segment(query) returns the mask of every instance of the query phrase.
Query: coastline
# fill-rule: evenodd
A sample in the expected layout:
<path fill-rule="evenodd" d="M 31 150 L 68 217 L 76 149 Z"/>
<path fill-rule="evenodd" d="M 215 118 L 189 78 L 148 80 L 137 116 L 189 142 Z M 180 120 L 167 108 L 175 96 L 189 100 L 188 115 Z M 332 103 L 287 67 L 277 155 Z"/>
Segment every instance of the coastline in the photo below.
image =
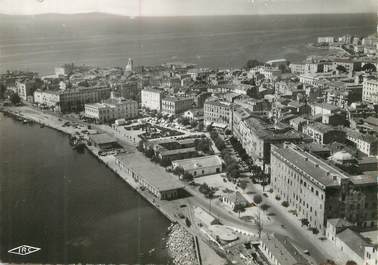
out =
<path fill-rule="evenodd" d="M 177 226 L 177 225 L 187 232 L 182 234 L 182 236 L 190 235 L 192 241 L 194 242 L 192 250 L 196 258 L 196 264 L 207 264 L 201 261 L 212 258 L 201 257 L 201 255 L 207 256 L 208 254 L 203 251 L 200 251 L 197 236 L 185 226 L 185 222 L 169 210 L 169 207 L 163 207 L 165 203 L 164 201 L 159 201 L 149 193 L 140 189 L 138 184 L 131 176 L 124 172 L 122 172 L 116 164 L 112 155 L 108 156 L 99 156 L 97 147 L 85 145 L 86 150 L 97 160 L 103 164 L 125 182 L 128 186 L 134 190 L 146 201 L 161 213 L 166 218 L 174 225 Z M 66 122 L 73 122 L 62 117 L 58 117 L 52 114 L 42 112 L 29 106 L 25 106 L 21 107 L 0 107 L 0 112 L 9 117 L 20 120 L 21 123 L 24 120 L 37 124 L 39 124 L 68 136 L 72 135 L 81 130 L 71 127 L 65 127 L 61 126 Z M 209 254 L 211 257 L 216 251 L 206 244 L 204 240 L 200 240 L 207 250 L 211 249 L 214 253 Z M 174 258 L 171 254 L 173 250 L 168 250 L 170 257 L 174 259 Z M 221 260 L 226 260 L 217 254 Z M 133 145 L 134 152 L 138 152 Z M 169 236 L 171 236 L 171 231 L 169 231 Z M 21 111 L 26 109 L 30 111 Z M 102 131 L 102 132 L 106 133 L 108 132 Z M 81 125 L 83 124 L 76 122 Z"/>

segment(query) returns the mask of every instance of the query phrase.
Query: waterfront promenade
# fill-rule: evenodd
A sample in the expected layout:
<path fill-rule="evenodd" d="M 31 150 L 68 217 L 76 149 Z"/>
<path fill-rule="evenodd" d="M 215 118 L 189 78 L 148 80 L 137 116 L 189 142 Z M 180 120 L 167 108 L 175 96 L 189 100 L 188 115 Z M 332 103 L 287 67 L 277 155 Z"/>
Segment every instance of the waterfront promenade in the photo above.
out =
<path fill-rule="evenodd" d="M 88 150 L 96 157 L 105 164 L 153 205 L 171 221 L 179 223 L 185 227 L 185 220 L 179 217 L 179 213 L 183 213 L 179 205 L 186 204 L 188 208 L 185 215 L 191 217 L 192 210 L 195 206 L 199 206 L 205 209 L 209 209 L 210 201 L 206 199 L 195 189 L 187 185 L 185 189 L 190 192 L 193 196 L 176 200 L 170 201 L 157 200 L 153 195 L 146 191 L 141 190 L 138 185 L 128 173 L 117 166 L 113 155 L 103 156 L 98 156 L 98 149 L 93 146 L 88 146 Z M 306 246 L 306 248 L 315 250 L 314 257 L 318 263 L 330 257 L 333 252 L 333 248 L 326 244 L 309 240 L 307 233 L 301 231 L 297 229 L 284 229 L 278 224 L 284 223 L 289 226 L 293 221 L 286 216 L 280 213 L 277 220 L 268 225 L 264 226 L 264 232 L 273 232 L 287 235 L 294 239 L 299 245 Z M 29 106 L 23 106 L 21 107 L 13 107 L 6 110 L 23 118 L 32 120 L 67 134 L 81 133 L 86 124 L 78 121 L 74 122 L 80 125 L 75 127 L 62 125 L 68 120 L 33 108 Z M 226 210 L 213 202 L 211 210 L 212 214 L 218 217 L 223 224 L 234 228 L 235 230 L 244 231 L 252 235 L 257 235 L 256 226 L 249 222 L 244 221 L 229 213 Z M 127 141 L 115 133 L 111 133 L 112 129 L 107 127 L 106 133 L 111 134 L 116 137 L 127 152 L 132 154 L 142 161 L 153 171 L 155 167 L 159 167 L 136 150 L 135 144 Z M 207 236 L 202 233 L 199 227 L 193 226 L 188 230 L 193 235 L 198 237 L 209 246 L 215 248 Z M 96 129 L 101 132 L 104 132 L 100 126 L 92 125 L 92 128 Z M 209 253 L 209 250 L 200 252 L 203 254 Z M 255 190 L 259 195 L 263 192 Z M 217 256 L 213 250 L 212 256 Z M 268 201 L 274 206 L 274 202 Z M 203 260 L 209 260 L 204 257 Z M 277 210 L 277 213 L 281 212 Z"/>
<path fill-rule="evenodd" d="M 150 203 L 162 213 L 169 220 L 174 223 L 179 223 L 182 227 L 187 229 L 193 236 L 195 235 L 192 230 L 188 230 L 183 219 L 179 218 L 177 214 L 180 209 L 180 204 L 182 204 L 184 200 L 179 200 L 169 201 L 159 200 L 150 193 L 145 190 L 141 190 L 138 183 L 123 169 L 120 168 L 115 162 L 115 156 L 111 155 L 105 156 L 99 156 L 98 153 L 99 149 L 93 146 L 87 146 L 87 150 L 100 161 L 105 164 L 108 168 L 114 172 L 141 195 L 144 199 Z M 35 109 L 29 106 L 22 106 L 3 109 L 3 111 L 8 113 L 13 116 L 30 121 L 33 121 L 39 123 L 68 135 L 78 134 L 88 126 L 84 123 L 80 122 L 75 122 L 76 126 L 62 126 L 67 122 L 74 122 L 58 116 Z M 199 246 L 203 261 L 202 264 L 225 264 L 225 259 L 221 257 L 210 247 L 205 243 L 209 239 L 202 236 L 199 240 Z M 152 172 L 158 166 L 152 163 L 136 150 L 135 146 L 123 140 L 118 139 L 121 144 L 126 151 L 134 156 L 138 157 L 142 162 L 143 160 Z M 91 127 L 99 132 L 104 132 L 96 126 Z"/>

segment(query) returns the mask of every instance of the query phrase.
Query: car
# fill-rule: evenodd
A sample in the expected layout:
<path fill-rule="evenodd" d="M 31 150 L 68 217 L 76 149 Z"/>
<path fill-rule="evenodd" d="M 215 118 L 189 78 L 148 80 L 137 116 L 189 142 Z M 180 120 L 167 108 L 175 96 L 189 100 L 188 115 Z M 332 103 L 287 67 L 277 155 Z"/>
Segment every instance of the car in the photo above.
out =
<path fill-rule="evenodd" d="M 178 216 L 182 219 L 186 218 L 185 217 L 182 213 L 179 213 Z"/>
<path fill-rule="evenodd" d="M 302 252 L 305 254 L 310 256 L 310 254 L 309 250 L 306 249 Z"/>
<path fill-rule="evenodd" d="M 186 204 L 182 204 L 181 203 L 180 208 L 184 208 L 188 206 Z"/>
<path fill-rule="evenodd" d="M 263 193 L 263 196 L 268 197 L 268 194 L 267 193 Z"/>

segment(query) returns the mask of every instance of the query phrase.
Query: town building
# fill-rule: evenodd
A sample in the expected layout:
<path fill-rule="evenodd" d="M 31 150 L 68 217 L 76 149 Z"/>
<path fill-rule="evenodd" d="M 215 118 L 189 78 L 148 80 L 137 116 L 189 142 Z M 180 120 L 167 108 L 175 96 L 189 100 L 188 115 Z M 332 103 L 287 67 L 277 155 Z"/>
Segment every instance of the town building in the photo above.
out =
<path fill-rule="evenodd" d="M 162 106 L 161 111 L 164 113 L 174 115 L 181 113 L 189 109 L 193 108 L 194 103 L 193 98 L 179 97 L 167 97 L 163 99 L 162 100 Z"/>
<path fill-rule="evenodd" d="M 222 171 L 222 160 L 216 155 L 211 155 L 209 156 L 205 156 L 186 159 L 180 160 L 176 160 L 172 162 L 172 167 L 175 168 L 181 168 L 183 169 L 185 173 L 189 173 L 190 174 L 194 177 L 198 177 L 206 175 L 214 174 L 219 173 Z"/>
<path fill-rule="evenodd" d="M 250 205 L 249 201 L 238 191 L 223 195 L 221 198 L 222 203 L 223 203 L 227 206 L 233 210 L 238 206 L 240 206 L 244 208 Z"/>
<path fill-rule="evenodd" d="M 317 40 L 318 43 L 333 43 L 335 42 L 335 38 L 332 36 L 328 36 L 324 37 L 318 37 Z"/>
<path fill-rule="evenodd" d="M 85 104 L 94 103 L 110 98 L 110 89 L 106 87 L 93 87 L 89 88 L 85 87 L 81 87 L 76 89 L 60 90 L 52 90 L 40 91 L 38 90 L 34 92 L 34 102 L 42 106 L 49 107 L 55 111 L 59 111 L 64 113 L 71 112 L 76 112 L 84 110 Z"/>
<path fill-rule="evenodd" d="M 266 170 L 269 170 L 270 156 L 271 145 L 286 142 L 293 142 L 298 143 L 306 140 L 301 134 L 294 130 L 289 127 L 283 128 L 274 128 L 274 126 L 254 117 L 250 117 L 242 121 L 239 128 L 241 137 L 238 138 L 246 152 L 255 162 L 257 165 Z"/>
<path fill-rule="evenodd" d="M 349 228 L 353 227 L 353 224 L 343 218 L 332 218 L 327 220 L 326 236 L 328 239 L 329 240 L 335 242 L 336 240 L 336 235 L 341 232 L 347 228 Z"/>
<path fill-rule="evenodd" d="M 108 135 L 108 134 L 103 133 L 101 134 L 94 134 L 89 136 L 89 140 L 93 146 L 97 147 L 98 148 L 102 151 L 117 149 L 123 148 L 118 144 L 118 143 L 116 139 Z"/>
<path fill-rule="evenodd" d="M 280 265 L 295 265 L 293 264 L 309 265 L 311 264 L 305 257 L 302 253 L 299 252 L 297 247 L 295 247 L 289 237 L 277 234 L 267 234 L 261 237 L 261 243 L 258 247 L 271 264 Z"/>
<path fill-rule="evenodd" d="M 116 97 L 105 100 L 100 103 L 85 104 L 85 116 L 89 118 L 95 119 L 96 121 L 101 123 L 111 121 L 118 119 L 132 119 L 138 117 L 138 104 L 135 100 L 126 99 L 122 97 Z"/>
<path fill-rule="evenodd" d="M 230 113 L 232 106 L 232 104 L 228 102 L 221 101 L 217 99 L 208 99 L 204 104 L 204 122 L 205 126 L 212 124 L 216 127 L 225 127 L 229 126 L 230 120 Z"/>
<path fill-rule="evenodd" d="M 143 108 L 146 108 L 150 110 L 155 110 L 159 112 L 161 111 L 161 103 L 163 95 L 163 93 L 161 90 L 150 88 L 144 88 L 141 92 L 141 104 Z"/>
<path fill-rule="evenodd" d="M 297 64 L 291 63 L 289 66 L 290 69 L 293 74 L 301 75 L 306 73 L 306 65 L 304 64 Z"/>
<path fill-rule="evenodd" d="M 31 80 L 26 80 L 28 81 L 16 81 L 15 84 L 16 92 L 22 100 L 27 101 L 28 99 L 28 97 L 32 97 L 35 89 L 35 82 Z"/>
<path fill-rule="evenodd" d="M 361 62 L 357 61 L 353 61 L 349 59 L 337 59 L 332 62 L 334 70 L 337 70 L 337 67 L 340 66 L 345 68 L 346 72 L 351 73 L 357 71 L 361 69 Z"/>
<path fill-rule="evenodd" d="M 183 115 L 183 117 L 187 118 L 192 121 L 195 120 L 203 120 L 203 109 L 191 109 L 186 111 L 185 111 Z"/>
<path fill-rule="evenodd" d="M 369 103 L 378 104 L 378 79 L 376 78 L 365 78 L 363 82 L 362 95 L 362 100 L 365 102 Z"/>
<path fill-rule="evenodd" d="M 346 229 L 336 235 L 335 242 L 336 247 L 342 251 L 349 259 L 353 261 L 357 264 L 363 264 L 365 251 L 365 246 L 369 244 L 368 243 L 361 235 L 349 228 L 346 228 Z"/>
<path fill-rule="evenodd" d="M 326 115 L 330 115 L 337 112 L 340 108 L 334 105 L 326 103 L 319 103 L 313 102 L 315 103 L 309 103 L 309 104 L 311 108 L 311 115 L 314 116 L 321 115 L 319 116 Z"/>
<path fill-rule="evenodd" d="M 369 156 L 377 156 L 378 154 L 378 137 L 371 134 L 363 134 L 357 131 L 351 130 L 347 130 L 346 133 L 346 139 L 350 141 L 355 144 L 356 148 L 363 153 Z"/>
<path fill-rule="evenodd" d="M 317 122 L 314 122 L 303 127 L 303 133 L 311 137 L 314 141 L 315 142 L 321 144 L 326 144 L 331 143 L 335 141 L 342 142 L 345 140 L 345 132 L 342 130 L 338 128 Z"/>
<path fill-rule="evenodd" d="M 120 168 L 120 169 L 124 170 L 138 183 L 140 188 L 147 190 L 159 199 L 164 200 L 172 200 L 180 197 L 182 191 L 184 187 L 174 176 L 165 171 L 165 169 L 157 165 L 150 165 L 147 168 L 145 159 L 141 158 L 141 154 L 137 155 L 124 153 L 116 156 L 116 163 Z M 151 166 L 154 168 L 151 170 Z"/>
<path fill-rule="evenodd" d="M 334 166 L 315 156 L 310 154 L 294 144 L 285 144 L 282 146 L 273 146 L 271 153 L 271 186 L 277 195 L 297 211 L 298 217 L 307 219 L 311 228 L 315 228 L 324 233 L 326 229 L 327 220 L 333 218 L 345 218 L 354 225 L 363 228 L 376 226 L 377 202 L 377 180 L 371 177 L 365 176 L 351 176 L 347 175 Z"/>

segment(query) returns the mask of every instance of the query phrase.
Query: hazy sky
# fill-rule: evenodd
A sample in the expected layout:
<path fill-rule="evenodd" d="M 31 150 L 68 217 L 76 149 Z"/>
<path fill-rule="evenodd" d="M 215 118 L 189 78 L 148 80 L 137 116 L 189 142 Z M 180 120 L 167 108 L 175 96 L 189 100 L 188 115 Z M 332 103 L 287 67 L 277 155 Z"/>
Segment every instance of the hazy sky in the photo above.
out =
<path fill-rule="evenodd" d="M 366 12 L 373 12 L 378 9 L 377 0 L 0 0 L 0 13 L 13 14 L 30 14 L 53 13 L 72 13 L 95 12 L 103 12 L 131 16 L 171 16 L 194 15 L 216 15 L 239 14 L 267 14 L 298 13 L 343 13 Z"/>

